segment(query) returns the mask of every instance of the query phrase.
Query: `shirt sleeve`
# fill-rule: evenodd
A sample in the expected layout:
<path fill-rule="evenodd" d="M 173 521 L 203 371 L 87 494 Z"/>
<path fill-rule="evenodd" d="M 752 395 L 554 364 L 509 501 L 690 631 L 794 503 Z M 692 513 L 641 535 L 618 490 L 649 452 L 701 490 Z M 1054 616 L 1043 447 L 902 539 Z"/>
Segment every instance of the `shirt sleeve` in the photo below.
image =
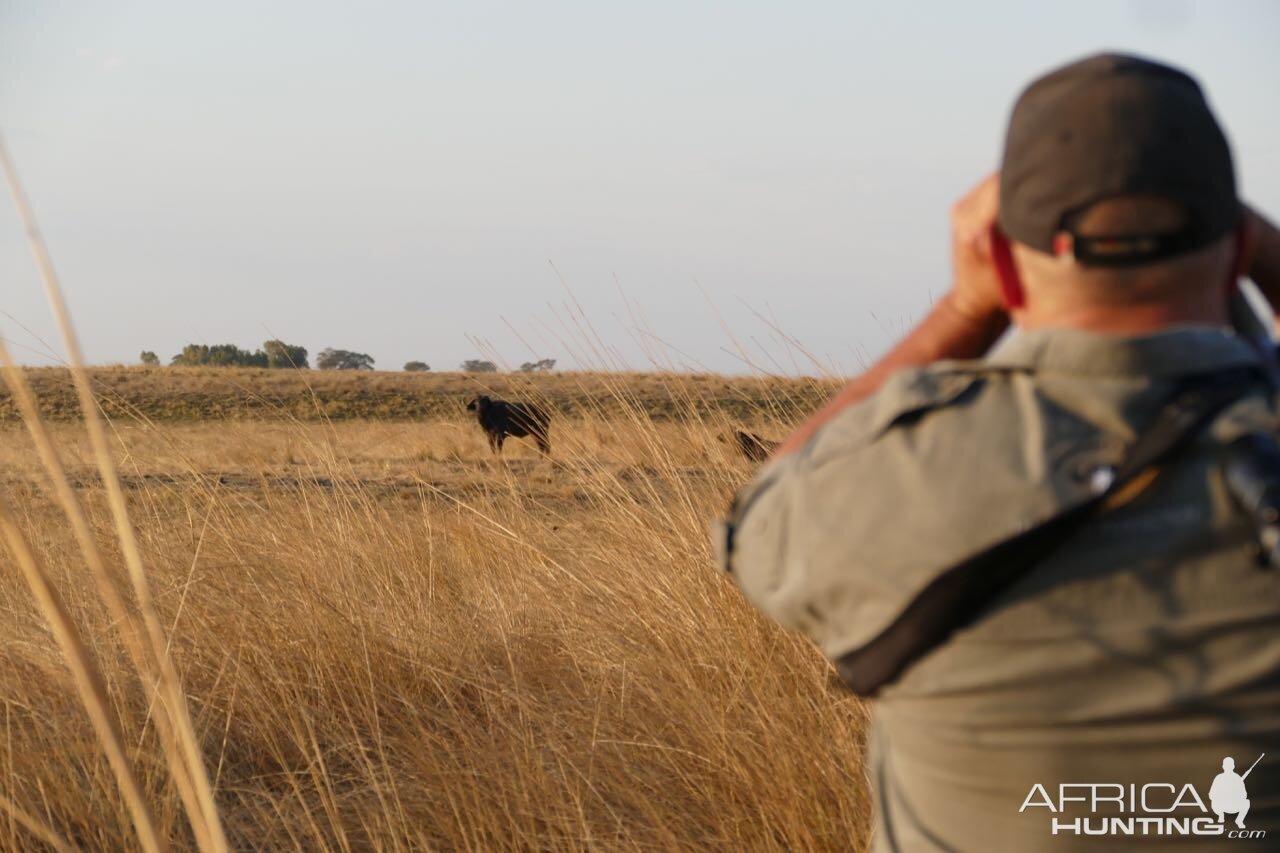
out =
<path fill-rule="evenodd" d="M 800 450 L 769 462 L 734 499 L 727 519 L 716 528 L 714 538 L 720 564 L 756 608 L 785 627 L 805 634 L 831 655 L 841 654 L 878 632 L 912 594 L 911 586 L 935 560 L 933 552 L 939 523 L 935 503 L 936 483 L 926 475 L 944 458 L 951 459 L 954 442 L 942 428 L 919 442 L 913 427 L 920 419 L 911 416 L 955 400 L 975 383 L 972 376 L 913 372 L 897 374 L 876 394 L 842 412 L 821 428 Z"/>
<path fill-rule="evenodd" d="M 757 609 L 786 627 L 803 633 L 820 642 L 823 618 L 813 606 L 808 565 L 813 543 L 798 540 L 811 532 L 802 523 L 810 497 L 813 441 L 805 448 L 770 462 L 735 498 L 728 517 L 720 526 L 716 536 L 721 568 L 730 574 L 745 596 Z"/>
<path fill-rule="evenodd" d="M 739 584 L 767 579 L 758 577 L 761 573 L 774 579 L 781 570 L 782 544 L 778 539 L 784 529 L 791 483 L 796 479 L 800 453 L 792 453 L 771 462 L 759 471 L 755 478 L 734 497 L 727 519 L 719 523 L 716 535 L 717 555 L 720 568 L 734 577 Z M 773 556 L 773 567 L 767 569 L 760 557 Z"/>

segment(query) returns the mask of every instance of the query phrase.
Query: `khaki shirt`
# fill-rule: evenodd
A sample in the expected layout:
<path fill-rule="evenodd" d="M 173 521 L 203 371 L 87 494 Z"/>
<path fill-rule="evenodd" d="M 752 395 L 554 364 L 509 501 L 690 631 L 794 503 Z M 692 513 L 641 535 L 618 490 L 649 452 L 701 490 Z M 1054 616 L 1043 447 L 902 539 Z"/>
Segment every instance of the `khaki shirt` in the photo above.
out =
<path fill-rule="evenodd" d="M 1126 494 L 1012 587 L 978 620 L 918 662 L 876 700 L 868 769 L 877 793 L 877 850 L 1217 849 L 1280 849 L 1280 571 L 1257 565 L 1255 529 L 1227 494 L 1217 465 L 1221 443 L 1245 431 L 1275 432 L 1277 422 L 1261 384 L 1258 392 L 1227 409 L 1198 442 Z M 1253 349 L 1226 330 L 1188 327 L 1137 339 L 1050 329 L 1014 335 L 986 361 L 946 363 L 901 373 L 876 394 L 830 421 L 802 450 L 768 464 L 735 502 L 734 535 L 726 560 L 746 596 L 767 615 L 807 635 L 833 659 L 873 639 L 932 575 L 1025 529 L 1097 489 L 1180 378 L 1258 363 Z M 1207 791 L 1228 755 L 1242 774 L 1263 751 L 1269 752 L 1248 777 L 1247 831 L 1265 831 L 1271 840 L 1227 838 L 1235 816 L 1218 825 Z M 1106 799 L 1131 785 L 1134 795 L 1125 803 Z"/>

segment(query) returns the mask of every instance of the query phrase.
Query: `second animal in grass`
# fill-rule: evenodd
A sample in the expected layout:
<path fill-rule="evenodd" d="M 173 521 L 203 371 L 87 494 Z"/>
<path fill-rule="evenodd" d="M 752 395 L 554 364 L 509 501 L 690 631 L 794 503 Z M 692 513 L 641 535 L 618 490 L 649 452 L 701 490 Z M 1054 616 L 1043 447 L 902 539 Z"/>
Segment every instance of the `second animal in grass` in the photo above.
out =
<path fill-rule="evenodd" d="M 781 443 L 777 441 L 763 438 L 753 433 L 735 429 L 732 433 L 718 435 L 718 440 L 731 446 L 742 456 L 753 461 L 766 461 Z"/>
<path fill-rule="evenodd" d="M 486 434 L 491 448 L 495 453 L 500 454 L 507 435 L 517 437 L 532 437 L 543 454 L 550 454 L 549 433 L 549 414 L 533 404 L 500 400 L 482 394 L 472 399 L 467 405 L 467 410 L 475 412 L 479 423 Z"/>

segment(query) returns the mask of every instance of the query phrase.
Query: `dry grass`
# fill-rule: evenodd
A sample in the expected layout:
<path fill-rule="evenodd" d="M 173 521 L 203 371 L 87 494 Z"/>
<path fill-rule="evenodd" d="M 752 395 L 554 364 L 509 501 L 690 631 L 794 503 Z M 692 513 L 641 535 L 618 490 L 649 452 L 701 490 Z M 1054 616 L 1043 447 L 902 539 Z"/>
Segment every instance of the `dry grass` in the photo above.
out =
<path fill-rule="evenodd" d="M 379 421 L 297 422 L 292 406 L 269 406 L 276 419 L 165 423 L 116 421 L 114 448 L 162 620 L 168 631 L 228 839 L 238 849 L 859 849 L 865 845 L 869 814 L 861 761 L 864 709 L 833 686 L 827 665 L 811 647 L 759 619 L 712 567 L 706 527 L 750 469 L 713 438 L 730 425 L 719 399 L 744 398 L 749 429 L 778 438 L 800 405 L 791 385 L 602 375 L 540 378 L 515 393 L 554 402 L 583 401 L 552 424 L 553 460 L 540 459 L 527 442 L 509 441 L 506 461 L 493 460 L 477 427 L 457 412 L 419 423 Z M 53 833 L 77 847 L 111 850 L 135 846 L 134 828 L 51 634 L 8 555 L 0 562 L 4 747 L 0 759 L 0 847 L 38 848 L 37 832 Z M 0 465 L 24 535 L 51 572 L 100 664 L 160 833 L 181 850 L 194 844 L 148 712 L 145 692 L 87 578 L 83 557 L 45 488 L 27 436 L 15 425 L 4 427 Z M 110 563 L 122 564 L 92 453 L 80 430 L 68 423 L 53 430 Z"/>

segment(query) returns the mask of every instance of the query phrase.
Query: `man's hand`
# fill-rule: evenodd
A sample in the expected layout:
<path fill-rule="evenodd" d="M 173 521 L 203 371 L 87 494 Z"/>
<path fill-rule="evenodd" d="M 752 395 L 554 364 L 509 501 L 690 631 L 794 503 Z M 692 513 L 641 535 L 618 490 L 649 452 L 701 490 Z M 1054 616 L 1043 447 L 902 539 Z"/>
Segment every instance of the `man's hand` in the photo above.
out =
<path fill-rule="evenodd" d="M 878 390 L 890 375 L 904 368 L 923 366 L 939 360 L 975 358 L 986 353 L 1008 326 L 1008 317 L 1004 309 L 1001 289 L 990 242 L 990 227 L 995 221 L 998 205 L 998 176 L 993 174 L 953 206 L 952 213 L 952 242 L 955 279 L 951 290 L 896 346 L 867 371 L 855 379 L 784 441 L 773 455 L 782 456 L 799 449 L 824 425 L 841 412 Z"/>
<path fill-rule="evenodd" d="M 953 205 L 951 215 L 953 271 L 954 277 L 953 287 L 947 297 L 951 307 L 975 323 L 986 324 L 1005 313 L 1004 301 L 991 243 L 991 229 L 997 218 L 999 206 L 999 174 L 994 172 Z"/>

